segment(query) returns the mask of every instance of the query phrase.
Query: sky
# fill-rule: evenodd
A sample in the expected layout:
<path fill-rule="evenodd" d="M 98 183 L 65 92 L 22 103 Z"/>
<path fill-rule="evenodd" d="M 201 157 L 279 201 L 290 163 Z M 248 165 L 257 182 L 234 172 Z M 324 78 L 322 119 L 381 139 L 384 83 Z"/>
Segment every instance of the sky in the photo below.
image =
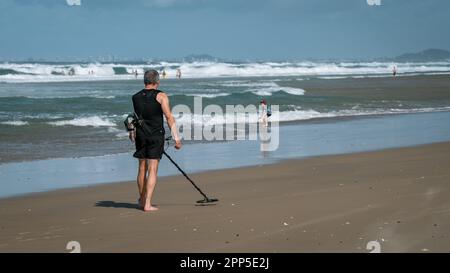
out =
<path fill-rule="evenodd" d="M 5 60 L 33 58 L 50 60 L 95 57 L 113 55 L 119 58 L 179 58 L 191 54 L 209 54 L 220 58 L 250 60 L 325 59 L 365 59 L 396 56 L 408 52 L 415 52 L 430 48 L 450 49 L 450 0 L 444 0 L 157 0 L 0 0 L 0 59 Z M 382 5 L 369 5 L 368 2 L 380 1 Z"/>

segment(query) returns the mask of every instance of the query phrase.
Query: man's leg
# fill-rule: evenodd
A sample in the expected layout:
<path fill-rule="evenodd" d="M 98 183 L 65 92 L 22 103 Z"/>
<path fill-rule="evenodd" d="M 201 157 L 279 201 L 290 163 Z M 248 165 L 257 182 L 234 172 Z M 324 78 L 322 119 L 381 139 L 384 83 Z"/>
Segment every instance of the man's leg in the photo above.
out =
<path fill-rule="evenodd" d="M 144 189 L 145 183 L 147 179 L 148 159 L 139 159 L 139 163 L 137 179 L 138 188 L 139 194 L 139 198 L 141 201 L 139 204 L 139 206 L 143 206 L 144 194 Z"/>
<path fill-rule="evenodd" d="M 155 159 L 151 159 L 149 160 L 148 171 L 149 173 L 147 179 L 145 187 L 145 196 L 144 211 L 154 211 L 159 209 L 155 207 L 153 207 L 151 202 L 155 186 L 156 186 L 157 174 L 158 170 L 159 160 Z"/>

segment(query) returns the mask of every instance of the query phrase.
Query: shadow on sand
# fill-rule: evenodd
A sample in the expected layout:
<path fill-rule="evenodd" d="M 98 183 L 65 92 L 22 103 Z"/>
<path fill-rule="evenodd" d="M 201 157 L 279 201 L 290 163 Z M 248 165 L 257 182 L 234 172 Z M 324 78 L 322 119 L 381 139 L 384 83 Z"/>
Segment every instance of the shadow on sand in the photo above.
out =
<path fill-rule="evenodd" d="M 141 210 L 138 206 L 137 204 L 133 203 L 120 202 L 110 201 L 97 201 L 95 205 L 96 207 L 115 208 L 121 208 L 132 209 Z M 154 206 L 158 207 L 159 206 L 188 206 L 201 207 L 214 206 L 217 204 L 155 204 Z"/>
<path fill-rule="evenodd" d="M 135 209 L 139 209 L 138 205 L 134 203 L 117 202 L 113 201 L 97 201 L 95 205 L 97 207 L 116 208 L 120 208 Z"/>

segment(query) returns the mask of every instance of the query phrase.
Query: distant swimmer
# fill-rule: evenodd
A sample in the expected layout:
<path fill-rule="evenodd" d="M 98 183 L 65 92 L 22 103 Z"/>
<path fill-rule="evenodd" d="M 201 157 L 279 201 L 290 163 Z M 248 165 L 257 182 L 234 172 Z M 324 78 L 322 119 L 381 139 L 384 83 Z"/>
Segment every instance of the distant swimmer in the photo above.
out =
<path fill-rule="evenodd" d="M 392 74 L 393 72 L 393 77 L 396 77 L 397 73 L 397 67 L 395 64 L 393 67 Z"/>
<path fill-rule="evenodd" d="M 138 76 L 138 70 L 136 70 L 138 69 L 134 70 L 135 78 L 139 77 Z"/>
<path fill-rule="evenodd" d="M 72 66 L 72 69 L 71 67 L 68 73 L 68 75 L 72 76 L 75 75 L 75 70 Z"/>
<path fill-rule="evenodd" d="M 165 69 L 163 69 L 162 73 L 163 79 L 165 79 L 167 75 Z"/>
<path fill-rule="evenodd" d="M 179 80 L 181 77 L 181 70 L 182 69 L 178 68 L 176 74 L 176 76 Z"/>
<path fill-rule="evenodd" d="M 264 127 L 268 127 L 268 112 L 267 103 L 265 99 L 262 99 L 260 102 L 260 106 L 261 112 L 260 119 L 259 119 L 262 124 Z"/>

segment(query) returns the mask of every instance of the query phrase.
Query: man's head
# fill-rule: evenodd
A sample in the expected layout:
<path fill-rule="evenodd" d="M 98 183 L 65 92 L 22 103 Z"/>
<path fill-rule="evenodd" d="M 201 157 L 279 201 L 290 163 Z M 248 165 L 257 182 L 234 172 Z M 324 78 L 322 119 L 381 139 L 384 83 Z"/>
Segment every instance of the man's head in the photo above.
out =
<path fill-rule="evenodd" d="M 157 71 L 153 69 L 149 69 L 151 70 L 147 70 L 144 74 L 144 83 L 146 86 L 149 85 L 159 85 L 160 80 L 158 71 Z"/>

